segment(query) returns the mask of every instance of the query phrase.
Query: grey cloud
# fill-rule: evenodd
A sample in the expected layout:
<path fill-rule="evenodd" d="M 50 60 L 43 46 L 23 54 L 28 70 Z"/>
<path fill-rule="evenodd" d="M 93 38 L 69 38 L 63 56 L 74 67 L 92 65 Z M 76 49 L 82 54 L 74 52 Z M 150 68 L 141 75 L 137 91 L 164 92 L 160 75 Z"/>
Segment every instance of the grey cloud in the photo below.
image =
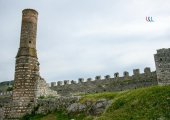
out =
<path fill-rule="evenodd" d="M 36 9 L 39 13 L 37 40 L 37 45 L 39 60 L 41 64 L 40 67 L 40 73 L 48 82 L 67 79 L 77 79 L 80 77 L 93 77 L 97 75 L 113 74 L 118 71 L 122 74 L 125 70 L 130 72 L 132 75 L 132 69 L 137 68 L 142 69 L 147 66 L 155 70 L 153 55 L 159 48 L 169 47 L 170 45 L 169 38 L 170 40 L 169 32 L 170 28 L 169 23 L 169 11 L 170 4 L 169 0 L 161 1 L 163 0 L 144 0 L 140 1 L 130 0 L 124 1 L 126 0 L 86 0 L 82 1 L 78 0 L 46 0 L 36 1 L 0 0 L 0 25 L 1 23 L 0 34 L 1 38 L 0 40 L 1 44 L 0 45 L 1 49 L 0 53 L 1 57 L 0 62 L 0 81 L 9 80 L 14 79 L 15 56 L 17 52 L 19 45 L 22 9 L 31 8 Z M 150 15 L 154 17 L 155 23 L 148 23 L 145 21 L 145 17 Z"/>

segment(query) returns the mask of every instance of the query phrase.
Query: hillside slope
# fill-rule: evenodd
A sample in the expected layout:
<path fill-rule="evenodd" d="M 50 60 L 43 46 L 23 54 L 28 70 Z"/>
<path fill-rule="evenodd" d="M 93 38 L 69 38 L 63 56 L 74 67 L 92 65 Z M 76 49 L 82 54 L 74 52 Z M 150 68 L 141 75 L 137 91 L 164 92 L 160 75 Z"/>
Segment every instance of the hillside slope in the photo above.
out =
<path fill-rule="evenodd" d="M 5 82 L 0 82 L 0 92 L 12 91 L 11 90 L 10 88 L 12 87 L 14 81 L 3 81 Z"/>
<path fill-rule="evenodd" d="M 33 120 L 70 120 L 71 118 L 75 120 L 169 120 L 170 118 L 170 86 L 165 86 L 161 87 L 159 86 L 156 86 L 152 87 L 138 89 L 120 92 L 106 93 L 92 94 L 84 96 L 82 98 L 79 102 L 83 104 L 87 101 L 91 101 L 94 102 L 100 99 L 103 99 L 112 100 L 112 103 L 110 107 L 106 109 L 104 113 L 99 116 L 92 116 L 77 114 L 79 115 L 74 115 L 70 117 L 61 112 L 55 112 L 50 114 L 46 116 L 39 115 L 33 116 L 28 119 Z"/>

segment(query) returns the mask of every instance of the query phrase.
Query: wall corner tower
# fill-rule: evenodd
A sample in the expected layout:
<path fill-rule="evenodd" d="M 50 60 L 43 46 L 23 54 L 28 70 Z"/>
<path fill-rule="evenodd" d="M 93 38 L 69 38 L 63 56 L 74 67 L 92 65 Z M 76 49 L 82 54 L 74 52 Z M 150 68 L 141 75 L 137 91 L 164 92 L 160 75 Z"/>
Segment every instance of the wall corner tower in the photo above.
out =
<path fill-rule="evenodd" d="M 157 52 L 154 56 L 155 61 L 156 69 L 158 84 L 159 85 L 170 85 L 170 48 L 166 49 L 165 48 L 157 50 Z"/>

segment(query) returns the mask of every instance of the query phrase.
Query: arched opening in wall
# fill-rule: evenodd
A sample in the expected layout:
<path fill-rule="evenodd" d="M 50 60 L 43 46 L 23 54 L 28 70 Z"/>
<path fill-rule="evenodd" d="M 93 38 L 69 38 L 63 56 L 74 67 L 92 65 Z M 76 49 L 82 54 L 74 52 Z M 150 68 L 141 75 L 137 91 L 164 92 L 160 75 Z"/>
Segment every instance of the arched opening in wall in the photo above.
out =
<path fill-rule="evenodd" d="M 31 41 L 28 42 L 31 43 Z"/>

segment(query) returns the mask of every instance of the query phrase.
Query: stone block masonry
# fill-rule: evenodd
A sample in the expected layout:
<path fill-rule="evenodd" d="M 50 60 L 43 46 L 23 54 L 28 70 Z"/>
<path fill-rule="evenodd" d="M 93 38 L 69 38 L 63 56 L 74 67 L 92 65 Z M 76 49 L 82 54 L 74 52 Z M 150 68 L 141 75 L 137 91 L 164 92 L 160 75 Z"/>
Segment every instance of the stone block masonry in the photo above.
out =
<path fill-rule="evenodd" d="M 18 51 L 18 53 L 16 57 L 15 76 L 14 83 L 13 98 L 12 96 L 13 101 L 18 102 L 23 102 L 25 103 L 34 102 L 36 97 L 35 95 L 36 87 L 37 80 L 39 79 L 39 64 L 37 56 L 36 47 L 36 38 L 37 24 L 38 14 L 35 10 L 29 9 L 25 9 L 24 11 L 23 9 L 22 23 L 21 34 L 20 43 L 20 47 Z"/>

